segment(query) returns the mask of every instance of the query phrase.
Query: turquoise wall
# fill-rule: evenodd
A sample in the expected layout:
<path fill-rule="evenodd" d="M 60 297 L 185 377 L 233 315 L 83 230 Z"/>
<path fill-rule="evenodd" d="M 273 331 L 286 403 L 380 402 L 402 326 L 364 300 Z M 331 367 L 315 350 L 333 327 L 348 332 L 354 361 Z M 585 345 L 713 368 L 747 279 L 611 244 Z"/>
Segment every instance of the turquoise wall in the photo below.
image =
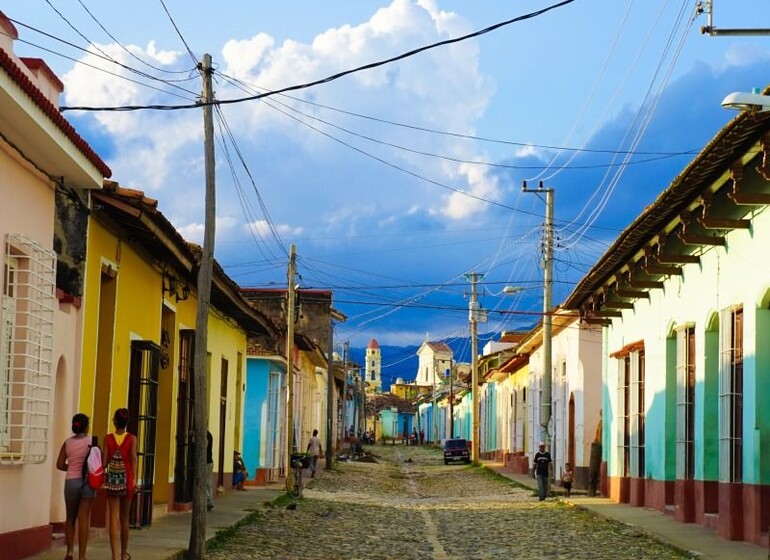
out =
<path fill-rule="evenodd" d="M 246 366 L 246 389 L 244 401 L 243 447 L 241 451 L 244 461 L 253 474 L 253 468 L 264 468 L 269 466 L 267 460 L 265 448 L 269 440 L 267 414 L 270 371 L 278 369 L 281 364 L 261 358 L 247 357 Z M 282 375 L 286 368 L 280 368 Z"/>

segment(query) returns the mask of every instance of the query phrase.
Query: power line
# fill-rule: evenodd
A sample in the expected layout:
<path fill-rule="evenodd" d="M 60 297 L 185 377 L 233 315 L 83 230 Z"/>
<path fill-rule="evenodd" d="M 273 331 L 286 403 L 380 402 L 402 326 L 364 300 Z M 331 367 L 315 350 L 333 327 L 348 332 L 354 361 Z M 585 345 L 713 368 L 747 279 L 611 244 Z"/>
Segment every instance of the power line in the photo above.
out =
<path fill-rule="evenodd" d="M 139 57 L 122 44 L 114 35 L 110 33 L 100 21 L 89 9 L 83 2 L 82 0 L 77 0 L 80 5 L 91 18 L 105 33 L 109 37 L 130 56 L 136 60 L 157 71 L 172 74 L 188 74 L 197 69 L 197 60 L 195 65 L 191 70 L 175 71 L 168 70 L 154 65 Z"/>
<path fill-rule="evenodd" d="M 489 143 L 521 147 L 568 151 L 583 153 L 612 154 L 626 154 L 631 153 L 635 155 L 667 156 L 690 155 L 698 153 L 699 149 L 691 149 L 684 151 L 673 152 L 651 151 L 633 151 L 582 147 L 578 148 L 513 141 L 441 130 L 376 117 L 342 109 L 332 106 L 285 94 L 280 95 L 295 101 L 349 116 L 402 128 L 438 135 Z M 217 72 L 217 74 L 229 80 L 240 84 L 255 91 L 268 89 L 259 87 L 223 73 Z"/>
<path fill-rule="evenodd" d="M 693 155 L 689 152 L 669 153 L 640 160 L 624 163 L 605 163 L 597 164 L 556 166 L 548 165 L 516 165 L 485 161 L 464 159 L 442 154 L 438 154 L 408 147 L 376 138 L 357 132 L 304 112 L 273 98 L 272 102 L 278 104 L 287 109 L 305 117 L 324 124 L 347 134 L 378 144 L 390 147 L 410 153 L 461 164 L 483 166 L 495 168 L 523 170 L 540 169 L 598 169 L 616 166 L 648 163 L 683 155 Z M 221 74 L 233 84 L 233 79 Z M 270 107 L 275 108 L 267 103 Z"/>
<path fill-rule="evenodd" d="M 144 78 L 159 82 L 180 90 L 197 98 L 198 94 L 173 82 L 189 81 L 190 78 L 182 80 L 174 80 L 162 79 L 124 64 L 100 52 L 95 52 L 66 40 L 14 19 L 9 18 L 13 23 L 53 40 L 97 58 L 118 66 Z M 17 38 L 16 41 L 26 44 L 59 57 L 110 75 L 171 95 L 185 99 L 189 98 L 139 81 L 93 65 L 27 40 Z M 9 36 L 6 32 L 0 31 L 2 35 Z"/>
<path fill-rule="evenodd" d="M 159 0 L 167 16 L 178 35 L 185 47 L 194 64 L 198 67 L 198 58 L 193 53 L 168 9 L 164 1 L 165 0 Z"/>
<path fill-rule="evenodd" d="M 266 223 L 273 238 L 282 250 L 285 255 L 288 259 L 289 253 L 276 227 L 265 202 L 258 188 L 255 180 L 251 172 L 228 124 L 220 107 L 216 107 L 220 123 L 227 135 L 243 168 L 247 175 L 254 191 L 256 195 Z M 270 255 L 274 258 L 276 256 Z"/>
<path fill-rule="evenodd" d="M 324 78 L 242 98 L 210 101 L 210 104 L 219 105 L 232 104 L 261 99 L 278 94 L 290 91 L 296 91 L 331 82 L 348 75 L 375 68 L 414 56 L 428 50 L 460 42 L 483 35 L 500 28 L 506 26 L 536 17 L 574 2 L 576 0 L 564 0 L 558 3 L 536 11 L 492 25 L 481 30 L 455 38 L 444 40 L 411 50 L 393 57 L 340 72 Z M 125 111 L 148 110 L 175 110 L 199 108 L 203 103 L 198 103 L 189 105 L 142 105 L 99 107 L 78 106 L 60 107 L 60 111 L 70 111 L 74 110 L 87 111 Z"/>
<path fill-rule="evenodd" d="M 153 90 L 184 99 L 189 98 L 177 93 L 169 91 L 163 89 L 117 73 L 110 71 L 63 54 L 35 43 L 17 37 L 16 41 L 36 48 L 48 53 L 98 71 Z M 193 95 L 194 93 L 173 84 L 165 80 L 159 80 L 170 86 L 178 88 Z M 93 56 L 100 58 L 104 58 L 97 54 L 89 51 L 85 51 Z M 9 36 L 5 33 L 0 31 L 0 35 Z"/>

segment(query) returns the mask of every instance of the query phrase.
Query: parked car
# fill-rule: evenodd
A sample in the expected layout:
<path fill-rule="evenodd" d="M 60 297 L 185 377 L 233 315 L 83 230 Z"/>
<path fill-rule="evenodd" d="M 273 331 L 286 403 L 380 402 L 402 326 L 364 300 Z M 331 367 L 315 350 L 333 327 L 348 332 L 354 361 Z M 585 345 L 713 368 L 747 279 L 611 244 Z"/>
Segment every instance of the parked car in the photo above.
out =
<path fill-rule="evenodd" d="M 461 461 L 467 464 L 471 463 L 468 441 L 465 439 L 458 438 L 456 439 L 450 439 L 445 441 L 444 448 L 444 464 L 447 465 L 453 461 Z"/>

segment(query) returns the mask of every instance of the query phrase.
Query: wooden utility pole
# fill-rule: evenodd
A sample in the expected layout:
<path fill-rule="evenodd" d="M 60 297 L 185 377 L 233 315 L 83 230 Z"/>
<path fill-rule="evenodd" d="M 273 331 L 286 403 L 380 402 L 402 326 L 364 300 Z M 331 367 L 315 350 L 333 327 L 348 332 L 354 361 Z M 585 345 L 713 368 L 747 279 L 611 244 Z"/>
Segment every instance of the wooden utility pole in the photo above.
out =
<path fill-rule="evenodd" d="M 326 408 L 327 414 L 326 425 L 325 460 L 325 470 L 331 470 L 333 458 L 332 450 L 333 434 L 333 407 L 334 385 L 334 367 L 333 350 L 334 346 L 333 342 L 334 338 L 334 320 L 332 316 L 332 306 L 330 302 L 330 330 L 328 346 L 327 371 L 327 404 Z"/>
<path fill-rule="evenodd" d="M 187 559 L 192 560 L 200 560 L 205 558 L 205 535 L 207 507 L 207 481 L 206 448 L 208 423 L 206 396 L 207 390 L 206 367 L 208 318 L 213 268 L 214 253 L 216 202 L 215 189 L 215 161 L 213 117 L 212 60 L 210 54 L 205 54 L 200 66 L 203 82 L 201 99 L 203 104 L 205 171 L 205 207 L 204 240 L 197 278 L 197 297 L 194 365 L 194 434 L 195 440 L 193 510 Z"/>
<path fill-rule="evenodd" d="M 347 433 L 348 426 L 347 425 L 347 412 L 348 390 L 348 363 L 349 341 L 345 341 L 343 347 L 343 362 L 344 384 L 342 411 L 342 420 L 344 431 L 343 433 Z M 350 436 L 353 434 L 347 434 Z"/>
<path fill-rule="evenodd" d="M 453 381 L 454 373 L 454 365 L 450 360 L 450 370 L 449 377 L 450 391 L 449 414 L 449 439 L 454 439 L 454 422 L 453 418 L 454 406 Z"/>
<path fill-rule="evenodd" d="M 287 432 L 287 458 L 286 462 L 287 476 L 291 465 L 291 455 L 294 451 L 295 444 L 294 439 L 294 420 L 293 416 L 294 398 L 294 362 L 293 357 L 294 349 L 295 297 L 296 255 L 296 246 L 291 243 L 290 250 L 290 257 L 287 276 L 288 282 L 286 314 L 287 330 L 286 350 L 287 364 L 287 411 L 286 416 L 287 420 L 287 424 L 286 428 Z"/>

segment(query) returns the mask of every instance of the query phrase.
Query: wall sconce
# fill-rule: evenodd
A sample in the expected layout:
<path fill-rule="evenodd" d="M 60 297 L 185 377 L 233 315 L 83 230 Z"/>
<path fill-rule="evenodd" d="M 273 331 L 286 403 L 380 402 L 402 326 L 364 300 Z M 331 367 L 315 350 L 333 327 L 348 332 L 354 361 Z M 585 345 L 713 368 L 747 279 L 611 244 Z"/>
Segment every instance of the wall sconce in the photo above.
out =
<path fill-rule="evenodd" d="M 189 297 L 190 291 L 190 287 L 186 280 L 183 285 L 182 285 L 179 279 L 178 279 L 170 273 L 164 268 L 162 280 L 162 286 L 163 294 L 167 293 L 174 296 L 176 302 L 187 300 Z"/>

